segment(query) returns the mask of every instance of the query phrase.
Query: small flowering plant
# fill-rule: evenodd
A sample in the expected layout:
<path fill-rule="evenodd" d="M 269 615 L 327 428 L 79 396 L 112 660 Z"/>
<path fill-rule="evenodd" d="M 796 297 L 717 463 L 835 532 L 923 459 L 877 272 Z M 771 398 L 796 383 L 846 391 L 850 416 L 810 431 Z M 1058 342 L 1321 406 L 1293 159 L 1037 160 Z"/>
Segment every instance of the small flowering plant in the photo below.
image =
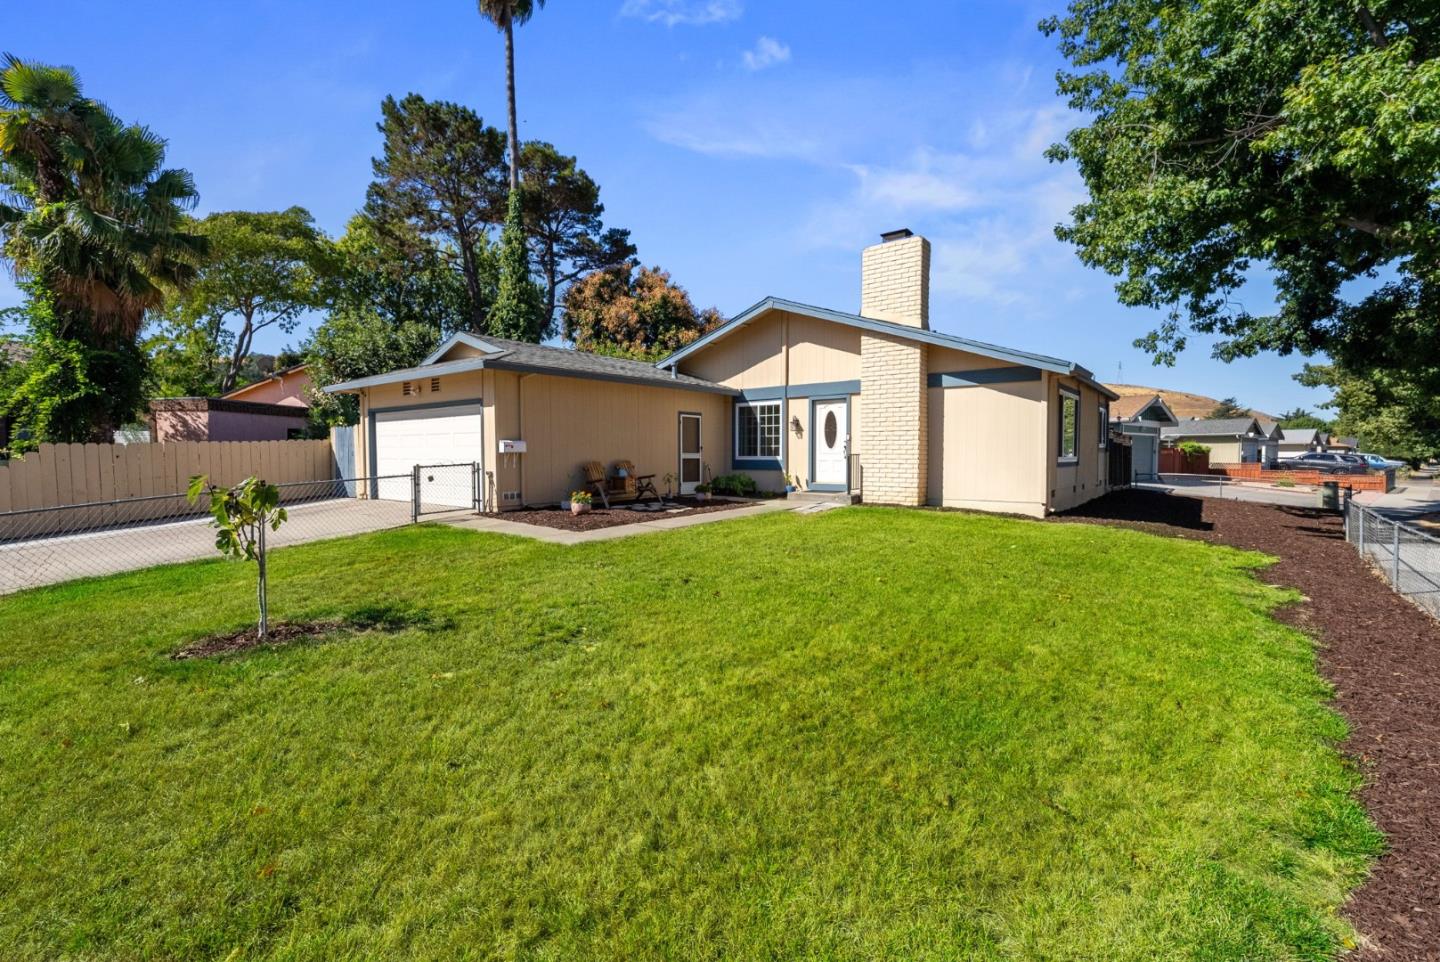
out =
<path fill-rule="evenodd" d="M 570 500 L 572 504 L 580 504 L 589 505 L 593 503 L 593 494 L 588 491 L 573 491 L 570 496 Z"/>

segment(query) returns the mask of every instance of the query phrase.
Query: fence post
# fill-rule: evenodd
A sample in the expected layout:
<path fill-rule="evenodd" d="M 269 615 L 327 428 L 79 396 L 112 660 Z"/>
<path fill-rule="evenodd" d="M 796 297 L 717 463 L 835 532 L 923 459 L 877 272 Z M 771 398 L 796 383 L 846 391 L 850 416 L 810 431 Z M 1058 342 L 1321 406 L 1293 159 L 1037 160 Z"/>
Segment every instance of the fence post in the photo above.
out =
<path fill-rule="evenodd" d="M 1358 539 L 1358 544 L 1361 555 L 1364 556 L 1365 548 L 1365 510 L 1363 507 L 1357 512 L 1358 518 L 1358 526 L 1359 530 Z"/>
<path fill-rule="evenodd" d="M 1393 537 L 1392 541 L 1393 557 L 1393 584 L 1396 591 L 1400 591 L 1400 523 L 1392 521 Z"/>
<path fill-rule="evenodd" d="M 417 523 L 420 513 L 420 466 L 415 464 L 412 468 L 412 524 Z"/>
<path fill-rule="evenodd" d="M 471 467 L 472 479 L 472 509 L 479 513 L 479 502 L 480 480 L 479 482 L 480 467 L 479 462 L 472 462 Z"/>

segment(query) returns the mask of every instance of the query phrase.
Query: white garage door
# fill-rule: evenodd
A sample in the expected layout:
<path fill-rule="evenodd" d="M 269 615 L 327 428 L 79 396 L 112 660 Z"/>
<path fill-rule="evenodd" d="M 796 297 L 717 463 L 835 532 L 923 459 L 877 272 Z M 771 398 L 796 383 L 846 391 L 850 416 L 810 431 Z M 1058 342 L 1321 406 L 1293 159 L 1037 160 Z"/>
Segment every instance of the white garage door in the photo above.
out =
<path fill-rule="evenodd" d="M 418 410 L 376 412 L 374 423 L 375 466 L 379 499 L 409 501 L 412 496 L 411 473 L 415 465 L 447 465 L 482 461 L 483 442 L 481 404 L 475 403 Z M 422 498 L 424 502 L 469 508 L 472 498 L 468 473 L 460 482 L 462 472 L 455 470 L 455 482 L 423 485 Z"/>

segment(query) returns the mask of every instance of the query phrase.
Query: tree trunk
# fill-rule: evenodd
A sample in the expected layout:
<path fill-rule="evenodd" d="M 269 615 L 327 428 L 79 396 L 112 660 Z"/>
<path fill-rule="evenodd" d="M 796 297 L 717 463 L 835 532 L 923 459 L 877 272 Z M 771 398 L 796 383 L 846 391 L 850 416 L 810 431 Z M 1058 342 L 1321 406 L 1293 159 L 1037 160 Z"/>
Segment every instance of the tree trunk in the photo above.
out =
<path fill-rule="evenodd" d="M 238 376 L 239 370 L 248 356 L 253 342 L 254 332 L 253 318 L 254 308 L 241 311 L 244 322 L 241 331 L 237 334 L 235 346 L 220 385 L 220 394 L 224 395 L 234 389 Z"/>
<path fill-rule="evenodd" d="M 547 242 L 547 253 L 543 263 L 546 287 L 545 294 L 545 308 L 544 321 L 547 330 L 541 333 L 546 335 L 554 324 L 557 295 L 559 266 L 553 242 Z"/>
<path fill-rule="evenodd" d="M 267 582 L 266 534 L 264 521 L 258 525 L 257 540 L 257 559 L 258 567 L 257 598 L 259 610 L 258 638 L 263 644 L 268 638 L 268 607 Z"/>
<path fill-rule="evenodd" d="M 510 190 L 515 191 L 519 185 L 518 135 L 514 61 L 513 23 L 508 17 L 505 25 L 508 115 L 509 128 L 508 135 L 508 146 L 510 157 Z"/>

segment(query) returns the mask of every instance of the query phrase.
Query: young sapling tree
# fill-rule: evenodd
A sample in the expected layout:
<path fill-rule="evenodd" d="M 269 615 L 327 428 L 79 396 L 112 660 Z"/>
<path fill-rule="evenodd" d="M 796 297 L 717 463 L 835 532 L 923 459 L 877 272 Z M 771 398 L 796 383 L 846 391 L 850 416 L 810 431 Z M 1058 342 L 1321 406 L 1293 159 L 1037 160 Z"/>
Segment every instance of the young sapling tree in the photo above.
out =
<path fill-rule="evenodd" d="M 216 548 L 228 557 L 256 562 L 258 570 L 257 597 L 259 611 L 258 640 L 263 643 L 268 639 L 268 618 L 266 530 L 276 531 L 287 518 L 287 510 L 279 506 L 279 492 L 276 486 L 252 476 L 226 490 L 209 483 L 206 475 L 191 476 L 188 492 L 189 501 L 195 504 L 203 494 L 209 494 L 212 525 L 217 529 Z"/>

